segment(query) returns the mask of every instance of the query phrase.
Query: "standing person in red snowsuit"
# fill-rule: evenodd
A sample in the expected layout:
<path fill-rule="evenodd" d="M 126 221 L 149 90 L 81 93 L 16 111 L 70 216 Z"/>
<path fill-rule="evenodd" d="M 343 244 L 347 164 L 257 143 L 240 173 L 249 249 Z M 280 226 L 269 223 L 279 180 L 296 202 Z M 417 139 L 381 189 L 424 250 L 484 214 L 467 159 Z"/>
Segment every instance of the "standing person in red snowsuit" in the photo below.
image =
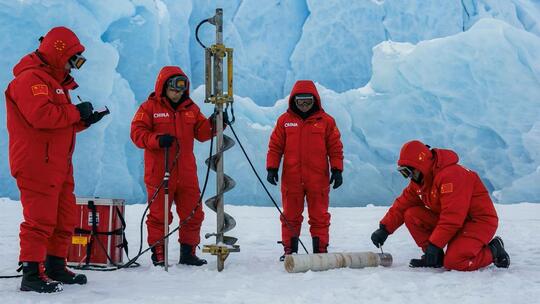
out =
<path fill-rule="evenodd" d="M 74 274 L 66 268 L 65 260 L 77 220 L 73 176 L 72 155 L 75 145 L 75 134 L 101 119 L 103 115 L 93 111 L 92 103 L 88 102 L 72 105 L 68 90 L 74 90 L 78 86 L 70 75 L 71 68 L 80 68 L 86 60 L 82 55 L 84 47 L 72 31 L 64 27 L 57 27 L 50 30 L 40 41 L 39 49 L 23 57 L 13 70 L 15 79 L 11 81 L 5 93 L 9 139 L 9 158 L 11 173 L 16 180 L 20 192 L 24 219 L 20 226 L 20 261 L 23 267 L 22 291 L 57 292 L 62 290 L 64 284 L 85 284 L 87 280 L 83 274 Z"/>
<path fill-rule="evenodd" d="M 398 163 L 398 170 L 406 178 L 411 178 L 411 181 L 380 222 L 380 227 L 372 235 L 371 240 L 378 247 L 383 245 L 387 237 L 404 223 L 415 241 L 425 254 L 419 259 L 411 259 L 410 267 L 444 267 L 448 269 L 464 271 L 472 271 L 493 264 L 498 267 L 509 268 L 510 260 L 501 238 L 497 236 L 493 238 L 498 226 L 498 216 L 484 184 L 476 173 L 458 164 L 459 157 L 454 151 L 436 148 L 432 149 L 421 142 L 416 140 L 408 142 L 402 147 Z M 447 247 L 445 255 L 443 249 Z"/>
<path fill-rule="evenodd" d="M 207 119 L 201 112 L 199 108 L 191 99 L 189 93 L 189 81 L 186 75 L 179 67 L 167 66 L 161 69 L 157 78 L 154 91 L 145 102 L 141 104 L 132 121 L 131 128 L 131 138 L 137 147 L 144 149 L 145 170 L 144 181 L 146 185 L 149 201 L 163 180 L 165 169 L 165 157 L 164 152 L 166 148 L 170 148 L 169 166 L 171 174 L 169 182 L 169 199 L 168 218 L 170 225 L 173 216 L 171 211 L 172 201 L 176 202 L 176 210 L 180 221 L 184 221 L 188 216 L 192 216 L 180 229 L 178 241 L 181 243 L 180 264 L 200 266 L 207 263 L 205 259 L 199 259 L 195 254 L 196 248 L 200 241 L 200 230 L 204 215 L 201 205 L 196 208 L 200 195 L 195 157 L 193 153 L 194 139 L 203 142 L 208 140 L 213 136 L 212 125 L 214 115 Z M 164 235 L 164 190 L 161 186 L 157 196 L 151 204 L 147 219 L 148 243 L 152 245 L 160 240 Z M 152 260 L 155 266 L 164 266 L 164 247 L 162 243 L 152 248 Z M 179 155 L 176 162 L 175 155 Z"/>
<path fill-rule="evenodd" d="M 342 183 L 343 159 L 343 147 L 335 120 L 323 110 L 318 92 L 313 82 L 308 80 L 301 80 L 296 82 L 290 94 L 288 111 L 279 117 L 270 139 L 267 160 L 268 182 L 277 186 L 278 178 L 278 169 L 283 155 L 283 167 L 281 188 L 283 205 L 282 232 L 282 243 L 284 247 L 284 254 L 279 260 L 283 260 L 284 256 L 298 251 L 298 240 L 303 219 L 304 199 L 306 198 L 308 207 L 310 231 L 312 236 L 314 253 L 326 253 L 329 242 L 330 215 L 328 211 L 329 203 L 329 182 L 336 190 Z M 329 164 L 331 169 L 331 178 L 329 174 Z"/>

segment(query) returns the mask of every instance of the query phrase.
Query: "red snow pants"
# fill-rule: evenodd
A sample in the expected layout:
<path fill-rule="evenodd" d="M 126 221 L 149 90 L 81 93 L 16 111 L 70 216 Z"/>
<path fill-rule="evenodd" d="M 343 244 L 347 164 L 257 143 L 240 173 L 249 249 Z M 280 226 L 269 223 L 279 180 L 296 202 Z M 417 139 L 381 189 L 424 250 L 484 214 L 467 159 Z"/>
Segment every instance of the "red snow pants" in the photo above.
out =
<path fill-rule="evenodd" d="M 168 215 L 168 222 L 170 226 L 174 217 L 171 211 L 173 200 L 176 205 L 176 213 L 182 223 L 191 213 L 197 204 L 200 196 L 200 192 L 197 186 L 172 185 L 169 190 Z M 164 237 L 164 191 L 163 186 L 150 206 L 146 222 L 147 226 L 148 236 L 147 241 L 150 246 Z M 204 214 L 201 203 L 195 211 L 192 217 L 179 228 L 179 237 L 178 242 L 194 246 L 200 244 L 200 233 L 202 221 L 204 220 Z M 147 190 L 149 201 L 156 190 L 155 187 L 147 185 Z"/>
<path fill-rule="evenodd" d="M 327 248 L 329 241 L 329 230 L 331 214 L 328 212 L 329 202 L 329 187 L 322 189 L 309 189 L 301 187 L 288 188 L 282 187 L 283 214 L 287 222 L 281 217 L 282 230 L 282 241 L 286 251 L 290 247 L 290 239 L 293 237 L 299 237 L 303 218 L 302 214 L 304 209 L 304 197 L 307 201 L 310 229 L 311 237 L 319 237 L 319 252 L 327 252 Z"/>
<path fill-rule="evenodd" d="M 17 185 L 20 191 L 24 219 L 20 226 L 20 252 L 19 261 L 32 262 L 43 262 L 48 254 L 59 257 L 66 257 L 67 255 L 73 233 L 77 223 L 76 212 L 76 199 L 73 193 L 74 189 L 74 182 L 71 167 L 64 182 L 59 185 L 54 185 L 44 184 L 42 181 L 19 176 L 16 179 Z"/>
<path fill-rule="evenodd" d="M 483 230 L 485 233 L 491 235 L 489 239 L 483 239 L 476 235 L 468 233 L 468 231 L 478 231 L 480 223 L 474 223 L 466 220 L 462 228 L 451 240 L 448 244 L 444 259 L 444 267 L 451 270 L 468 271 L 473 271 L 491 264 L 493 259 L 490 249 L 487 245 L 494 235 L 496 231 L 496 227 L 484 225 Z M 432 232 L 435 228 L 439 219 L 439 215 L 422 206 L 416 206 L 405 210 L 404 217 L 405 224 L 416 243 L 424 252 L 429 244 L 429 238 Z"/>

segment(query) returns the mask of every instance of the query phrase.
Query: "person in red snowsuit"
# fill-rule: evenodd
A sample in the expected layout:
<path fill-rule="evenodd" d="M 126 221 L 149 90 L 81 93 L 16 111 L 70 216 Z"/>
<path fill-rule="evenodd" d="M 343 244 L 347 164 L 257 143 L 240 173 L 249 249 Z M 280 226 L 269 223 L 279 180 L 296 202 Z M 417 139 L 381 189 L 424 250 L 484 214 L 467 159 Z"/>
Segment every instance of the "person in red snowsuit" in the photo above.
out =
<path fill-rule="evenodd" d="M 383 245 L 387 237 L 404 223 L 415 241 L 425 254 L 419 259 L 411 259 L 410 267 L 444 267 L 451 270 L 472 271 L 493 263 L 498 267 L 509 267 L 510 261 L 509 256 L 500 237 L 493 238 L 498 226 L 498 216 L 488 192 L 477 173 L 458 164 L 458 155 L 452 150 L 431 148 L 421 142 L 416 140 L 405 143 L 401 150 L 398 162 L 398 169 L 403 176 L 412 180 L 396 200 L 380 222 L 379 227 L 372 235 L 371 240 L 378 247 Z M 446 247 L 446 253 L 442 250 Z"/>
<path fill-rule="evenodd" d="M 283 167 L 281 188 L 283 208 L 282 227 L 282 243 L 284 247 L 284 254 L 296 253 L 298 249 L 298 240 L 303 219 L 304 197 L 307 200 L 310 230 L 313 242 L 313 253 L 320 253 L 328 252 L 329 237 L 330 215 L 328 211 L 329 203 L 329 183 L 334 183 L 333 188 L 338 188 L 342 183 L 343 159 L 343 147 L 335 120 L 323 110 L 318 92 L 313 82 L 308 80 L 300 80 L 295 83 L 289 98 L 289 109 L 279 117 L 270 138 L 266 165 L 268 173 L 267 180 L 272 184 L 277 185 L 278 177 L 278 169 L 283 155 Z M 332 172 L 331 178 L 329 174 L 329 164 Z M 284 255 L 279 259 L 284 260 Z"/>
<path fill-rule="evenodd" d="M 159 187 L 159 192 L 150 206 L 150 211 L 147 218 L 148 242 L 151 246 L 164 237 L 164 188 L 160 187 L 165 173 L 165 148 L 170 149 L 169 166 L 170 171 L 168 220 L 170 225 L 173 217 L 171 210 L 172 202 L 176 202 L 176 210 L 181 222 L 190 217 L 185 224 L 181 226 L 178 240 L 181 244 L 180 263 L 199 266 L 206 264 L 206 260 L 198 258 L 195 254 L 196 247 L 200 242 L 200 230 L 204 215 L 201 205 L 197 206 L 200 195 L 195 157 L 193 153 L 194 139 L 203 142 L 208 140 L 213 136 L 212 125 L 214 115 L 207 119 L 201 112 L 199 108 L 191 99 L 189 93 L 189 81 L 186 75 L 178 66 L 166 66 L 161 69 L 155 84 L 155 89 L 145 102 L 141 104 L 132 121 L 131 128 L 131 138 L 135 145 L 144 150 L 144 179 L 150 203 L 151 198 Z M 159 244 L 152 248 L 152 260 L 155 266 L 164 266 L 164 244 Z"/>
<path fill-rule="evenodd" d="M 74 33 L 66 27 L 55 27 L 40 39 L 40 44 L 37 50 L 23 57 L 13 70 L 14 78 L 5 90 L 7 118 L 7 127 L 9 135 L 9 159 L 10 169 L 20 191 L 24 220 L 20 226 L 20 253 L 19 260 L 23 266 L 22 291 L 55 292 L 62 290 L 62 284 L 86 284 L 85 275 L 76 275 L 65 268 L 65 260 L 77 220 L 74 187 L 72 157 L 75 145 L 75 134 L 101 119 L 102 115 L 94 111 L 91 102 L 83 102 L 77 105 L 71 103 L 69 91 L 77 88 L 77 84 L 70 75 L 71 68 L 80 68 L 86 60 L 82 54 L 85 48 Z"/>

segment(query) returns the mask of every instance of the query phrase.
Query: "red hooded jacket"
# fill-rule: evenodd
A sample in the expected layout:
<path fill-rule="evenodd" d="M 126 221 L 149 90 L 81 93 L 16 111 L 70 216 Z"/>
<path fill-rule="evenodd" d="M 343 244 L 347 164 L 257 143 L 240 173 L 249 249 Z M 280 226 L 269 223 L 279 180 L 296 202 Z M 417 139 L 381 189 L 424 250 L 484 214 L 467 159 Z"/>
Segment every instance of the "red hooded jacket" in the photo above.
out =
<path fill-rule="evenodd" d="M 189 98 L 189 82 L 185 93 L 187 98 L 174 110 L 165 97 L 161 95 L 166 84 L 166 80 L 172 76 L 179 75 L 187 76 L 179 67 L 167 66 L 161 69 L 157 78 L 154 91 L 145 102 L 141 104 L 132 121 L 131 128 L 131 139 L 137 147 L 144 149 L 145 175 L 144 180 L 147 185 L 155 187 L 161 183 L 165 171 L 164 149 L 159 147 L 158 136 L 165 134 L 170 134 L 178 140 L 180 151 L 176 167 L 172 168 L 174 157 L 178 150 L 175 143 L 170 149 L 169 166 L 171 172 L 171 181 L 178 180 L 181 185 L 198 187 L 197 170 L 195 157 L 193 153 L 194 139 L 202 142 L 210 139 L 212 135 L 211 122 L 200 112 L 200 108 Z"/>
<path fill-rule="evenodd" d="M 424 206 L 439 215 L 439 220 L 429 239 L 430 242 L 440 248 L 444 248 L 458 232 L 465 233 L 471 237 L 475 237 L 481 240 L 490 239 L 492 235 L 487 235 L 485 231 L 492 231 L 492 229 L 483 229 L 488 226 L 497 228 L 498 222 L 497 213 L 487 190 L 478 175 L 474 172 L 458 164 L 459 157 L 454 151 L 442 149 L 430 149 L 418 141 L 412 141 L 405 144 L 401 150 L 398 166 L 410 166 L 421 171 L 424 176 L 424 181 L 421 186 L 412 181 L 395 201 L 381 222 L 389 233 L 393 232 L 404 223 L 404 214 L 407 209 L 414 206 Z M 467 231 L 461 231 L 467 222 L 468 224 Z"/>
<path fill-rule="evenodd" d="M 78 87 L 64 67 L 70 57 L 85 50 L 77 37 L 72 31 L 64 27 L 55 27 L 44 38 L 39 46 L 39 50 L 23 57 L 13 70 L 15 78 L 9 85 L 6 91 L 7 127 L 9 134 L 9 157 L 11 173 L 14 177 L 22 176 L 30 180 L 34 180 L 41 186 L 49 187 L 63 182 L 70 167 L 75 143 L 75 132 L 85 128 L 80 119 L 79 111 L 70 101 L 69 90 Z"/>
<path fill-rule="evenodd" d="M 295 83 L 289 98 L 289 109 L 279 117 L 270 139 L 266 168 L 279 168 L 280 162 L 283 155 L 282 186 L 286 187 L 299 186 L 303 184 L 314 189 L 319 189 L 329 186 L 329 162 L 331 167 L 343 171 L 343 147 L 340 137 L 340 133 L 333 118 L 324 112 L 317 89 L 312 81 L 306 80 L 300 80 Z M 310 116 L 305 121 L 292 110 L 295 94 L 310 93 L 315 97 L 315 102 L 318 109 Z"/>

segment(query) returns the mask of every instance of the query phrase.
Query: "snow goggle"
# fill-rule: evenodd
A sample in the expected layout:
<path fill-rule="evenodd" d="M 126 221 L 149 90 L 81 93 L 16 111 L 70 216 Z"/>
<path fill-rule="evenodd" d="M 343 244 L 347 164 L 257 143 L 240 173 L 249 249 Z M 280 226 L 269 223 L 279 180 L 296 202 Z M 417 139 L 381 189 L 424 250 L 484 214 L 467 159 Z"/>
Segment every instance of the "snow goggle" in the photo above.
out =
<path fill-rule="evenodd" d="M 313 95 L 309 94 L 300 94 L 295 96 L 295 102 L 297 106 L 309 106 L 313 105 L 314 101 L 314 99 Z"/>
<path fill-rule="evenodd" d="M 180 75 L 178 76 L 174 76 L 167 80 L 167 87 L 174 90 L 179 91 L 184 91 L 186 90 L 188 85 L 188 81 L 187 77 Z"/>
<path fill-rule="evenodd" d="M 413 169 L 409 167 L 403 166 L 399 166 L 397 170 L 401 173 L 403 177 L 407 179 L 412 177 L 413 173 Z"/>
<path fill-rule="evenodd" d="M 70 57 L 69 61 L 68 61 L 71 67 L 76 69 L 80 69 L 86 61 L 86 58 L 81 54 L 76 54 L 71 57 Z"/>

